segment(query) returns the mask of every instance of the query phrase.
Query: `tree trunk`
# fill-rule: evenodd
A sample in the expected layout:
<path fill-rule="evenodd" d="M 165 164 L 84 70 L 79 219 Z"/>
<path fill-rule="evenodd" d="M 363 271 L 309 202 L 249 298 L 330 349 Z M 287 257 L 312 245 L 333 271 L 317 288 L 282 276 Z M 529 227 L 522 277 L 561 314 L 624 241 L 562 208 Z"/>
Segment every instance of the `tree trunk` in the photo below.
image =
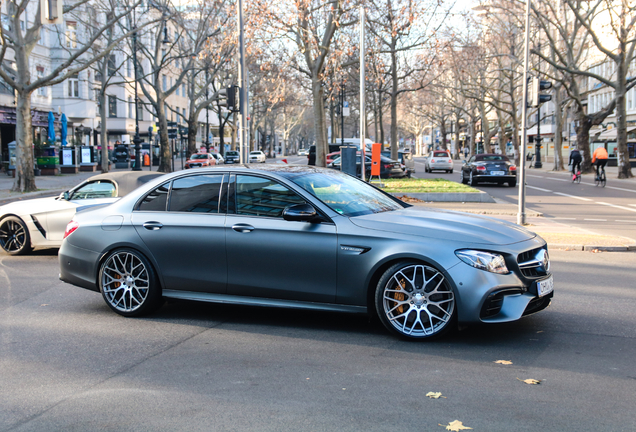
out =
<path fill-rule="evenodd" d="M 188 136 L 187 151 L 186 158 L 197 152 L 196 138 L 198 131 L 198 123 L 195 110 L 191 111 L 187 121 L 188 127 Z"/>
<path fill-rule="evenodd" d="M 440 146 L 441 144 L 441 149 L 446 150 L 447 150 L 446 137 L 446 123 L 443 117 L 443 115 L 440 124 L 440 131 L 441 139 Z"/>
<path fill-rule="evenodd" d="M 156 107 L 156 111 L 159 125 L 160 147 L 160 152 L 161 156 L 158 171 L 167 173 L 172 171 L 172 155 L 167 129 L 168 128 L 166 114 L 164 110 L 164 100 L 159 100 Z"/>
<path fill-rule="evenodd" d="M 102 171 L 107 174 L 108 170 L 108 137 L 106 103 L 106 97 L 104 92 L 101 90 L 98 94 L 99 102 L 99 112 L 101 120 L 100 135 L 100 139 L 102 150 Z M 105 164 L 106 168 L 103 168 Z"/>
<path fill-rule="evenodd" d="M 577 147 L 582 154 L 583 158 L 581 166 L 581 173 L 592 173 L 591 156 L 589 138 L 589 134 L 592 124 L 591 119 L 582 111 L 577 111 L 578 123 L 576 128 L 577 136 Z"/>
<path fill-rule="evenodd" d="M 617 152 L 618 174 L 618 179 L 624 179 L 633 177 L 629 157 L 627 142 L 626 101 L 626 73 L 624 70 L 626 66 L 623 60 L 617 67 L 619 70 L 617 74 L 618 78 L 616 93 L 617 97 L 616 106 L 617 132 Z"/>
<path fill-rule="evenodd" d="M 15 192 L 33 192 L 37 190 L 35 182 L 34 173 L 33 138 L 31 106 L 31 92 L 18 92 L 16 111 L 16 166 L 15 181 L 11 190 Z"/>
<path fill-rule="evenodd" d="M 321 167 L 326 167 L 326 156 L 328 147 L 327 143 L 326 124 L 326 117 L 324 107 L 324 92 L 320 78 L 317 76 L 312 76 L 312 83 L 313 108 L 314 116 L 314 128 L 316 139 L 316 160 L 315 165 Z"/>
<path fill-rule="evenodd" d="M 382 98 L 382 94 L 380 90 L 378 90 L 378 103 L 377 107 L 378 117 L 378 121 L 380 133 L 380 140 L 379 142 L 383 144 L 385 143 L 385 135 L 384 130 L 383 115 Z"/>
<path fill-rule="evenodd" d="M 554 171 L 563 171 L 564 169 L 562 146 L 563 140 L 562 141 L 563 129 L 563 110 L 561 86 L 557 84 L 554 91 L 555 101 L 555 128 L 554 151 Z"/>
<path fill-rule="evenodd" d="M 395 51 L 395 42 L 393 40 L 391 54 L 391 79 L 392 83 L 390 104 L 391 124 L 391 159 L 397 160 L 398 156 L 398 137 L 397 114 L 398 84 L 398 74 L 397 55 Z"/>

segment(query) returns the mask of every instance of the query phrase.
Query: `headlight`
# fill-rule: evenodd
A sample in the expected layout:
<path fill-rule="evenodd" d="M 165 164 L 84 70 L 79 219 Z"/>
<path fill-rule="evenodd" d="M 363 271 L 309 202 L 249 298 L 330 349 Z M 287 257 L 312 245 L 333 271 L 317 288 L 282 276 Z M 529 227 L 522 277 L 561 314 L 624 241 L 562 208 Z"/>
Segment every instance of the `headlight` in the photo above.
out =
<path fill-rule="evenodd" d="M 509 273 L 505 263 L 503 255 L 474 250 L 457 250 L 455 253 L 460 260 L 473 267 L 495 273 L 501 274 L 505 274 Z"/>

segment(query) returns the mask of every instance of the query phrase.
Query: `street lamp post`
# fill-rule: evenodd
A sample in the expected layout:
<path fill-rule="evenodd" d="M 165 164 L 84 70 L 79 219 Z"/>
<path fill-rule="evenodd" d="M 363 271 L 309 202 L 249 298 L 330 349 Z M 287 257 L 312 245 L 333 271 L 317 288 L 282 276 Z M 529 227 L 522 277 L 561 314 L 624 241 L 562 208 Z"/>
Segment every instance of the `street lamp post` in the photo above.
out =
<path fill-rule="evenodd" d="M 541 137 L 540 133 L 541 115 L 541 104 L 538 100 L 537 102 L 539 102 L 537 110 L 537 133 L 535 141 L 535 161 L 534 168 L 542 168 L 541 153 Z M 540 76 L 540 56 L 537 62 L 537 75 Z M 538 47 L 539 53 L 541 50 L 541 45 L 539 42 Z"/>
<path fill-rule="evenodd" d="M 139 115 L 138 80 L 137 48 L 137 33 L 136 26 L 132 36 L 133 42 L 133 54 L 134 76 L 135 83 L 134 87 L 135 97 L 135 135 L 133 139 L 133 143 L 135 148 L 135 162 L 133 167 L 133 171 L 141 171 L 141 139 L 139 133 Z"/>
<path fill-rule="evenodd" d="M 210 106 L 206 105 L 206 133 L 205 140 L 206 152 L 208 153 L 210 152 L 209 131 L 209 107 Z M 208 76 L 209 72 L 206 64 L 205 77 L 205 86 L 206 84 L 205 94 L 206 102 L 209 98 L 209 87 Z"/>

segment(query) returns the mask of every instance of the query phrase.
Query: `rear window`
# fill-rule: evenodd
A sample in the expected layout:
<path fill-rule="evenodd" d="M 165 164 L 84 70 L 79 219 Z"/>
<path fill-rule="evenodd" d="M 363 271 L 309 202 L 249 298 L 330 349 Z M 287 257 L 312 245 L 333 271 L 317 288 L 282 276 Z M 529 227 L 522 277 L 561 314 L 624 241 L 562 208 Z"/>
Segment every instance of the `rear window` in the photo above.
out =
<path fill-rule="evenodd" d="M 239 156 L 239 153 L 236 151 L 227 151 L 226 154 L 226 156 Z"/>
<path fill-rule="evenodd" d="M 483 155 L 476 155 L 476 161 L 509 161 L 508 157 L 504 155 L 495 155 L 489 154 L 491 155 L 485 154 L 486 155 L 482 154 Z"/>
<path fill-rule="evenodd" d="M 200 159 L 208 159 L 208 155 L 206 154 L 195 154 L 191 156 L 192 161 L 193 160 Z"/>
<path fill-rule="evenodd" d="M 433 157 L 450 157 L 448 153 L 443 151 L 437 151 L 433 153 Z"/>

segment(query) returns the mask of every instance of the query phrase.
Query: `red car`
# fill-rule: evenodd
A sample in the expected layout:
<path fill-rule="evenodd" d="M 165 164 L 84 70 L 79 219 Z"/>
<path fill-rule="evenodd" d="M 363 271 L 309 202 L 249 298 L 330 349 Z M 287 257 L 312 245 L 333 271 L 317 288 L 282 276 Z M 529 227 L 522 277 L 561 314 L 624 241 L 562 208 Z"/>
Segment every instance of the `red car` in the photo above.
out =
<path fill-rule="evenodd" d="M 326 164 L 330 164 L 335 159 L 340 156 L 341 151 L 337 151 L 329 153 L 326 156 Z"/>
<path fill-rule="evenodd" d="M 205 167 L 216 165 L 216 160 L 214 156 L 210 153 L 196 153 L 191 156 L 189 160 L 185 164 L 184 169 L 194 168 Z"/>

